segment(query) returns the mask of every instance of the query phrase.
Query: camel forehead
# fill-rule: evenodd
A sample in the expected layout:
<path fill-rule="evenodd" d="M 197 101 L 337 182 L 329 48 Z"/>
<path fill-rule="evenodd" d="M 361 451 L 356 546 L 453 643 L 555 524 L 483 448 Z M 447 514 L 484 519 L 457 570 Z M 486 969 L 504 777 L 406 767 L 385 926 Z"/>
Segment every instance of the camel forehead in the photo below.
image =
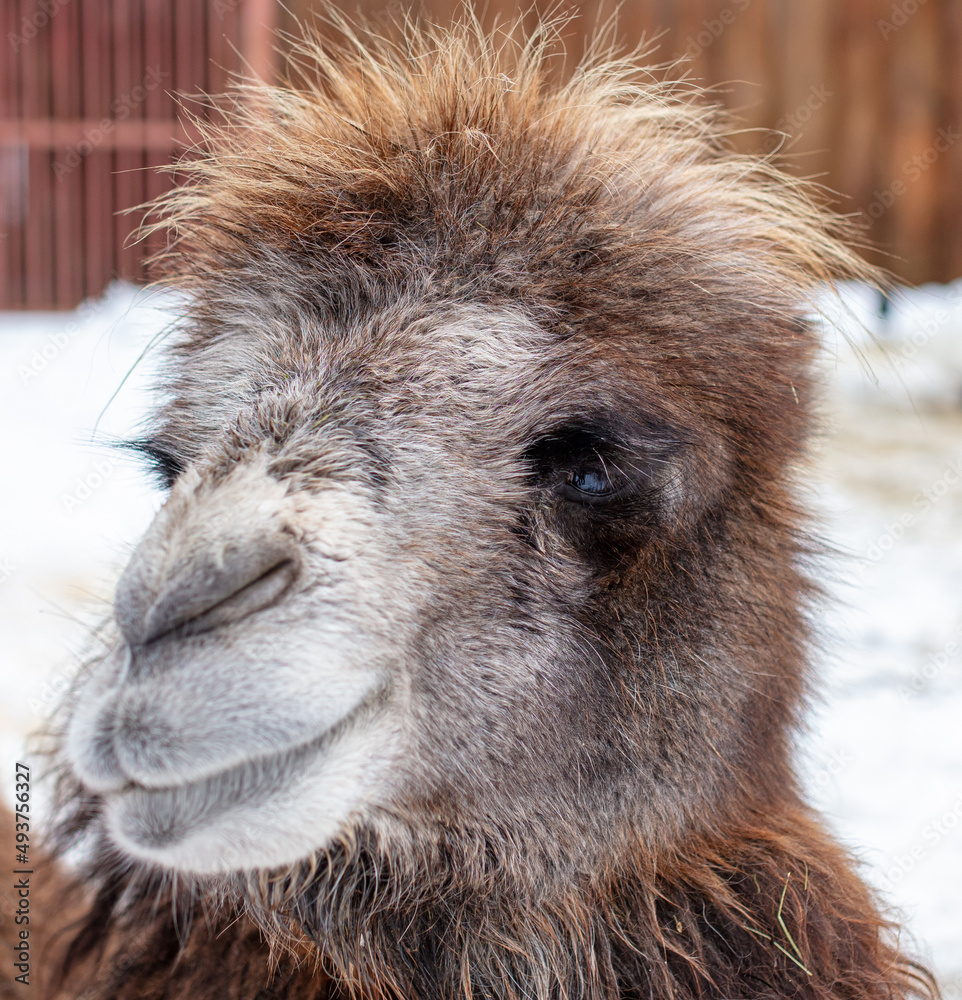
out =
<path fill-rule="evenodd" d="M 379 412 L 388 413 L 395 407 L 411 412 L 445 410 L 454 423 L 460 412 L 498 408 L 506 413 L 513 403 L 536 408 L 539 400 L 550 406 L 562 390 L 573 352 L 556 332 L 542 327 L 517 308 L 456 304 L 430 308 L 391 308 L 349 321 L 337 318 L 291 323 L 250 324 L 228 336 L 198 339 L 185 346 L 190 359 L 189 375 L 174 391 L 183 404 L 197 403 L 202 395 L 206 405 L 236 409 L 237 393 L 225 391 L 227 373 L 241 396 L 252 404 L 265 393 L 281 390 L 350 411 L 352 402 L 376 402 Z"/>
<path fill-rule="evenodd" d="M 533 321 L 521 308 L 452 302 L 435 304 L 415 298 L 369 310 L 321 315 L 268 310 L 264 303 L 236 301 L 219 312 L 207 311 L 174 349 L 177 367 L 155 424 L 155 442 L 182 467 L 203 458 L 215 479 L 263 443 L 273 452 L 287 454 L 291 468 L 305 475 L 326 474 L 337 465 L 348 476 L 366 467 L 382 469 L 392 455 L 440 475 L 441 458 L 462 470 L 513 463 L 541 433 L 585 409 L 585 364 L 574 362 L 578 351 L 556 328 Z M 595 406 L 600 389 L 588 393 Z"/>
<path fill-rule="evenodd" d="M 515 309 L 460 305 L 446 308 L 439 313 L 408 316 L 387 314 L 379 316 L 340 337 L 336 333 L 324 338 L 327 358 L 332 364 L 329 375 L 336 380 L 344 363 L 356 363 L 364 367 L 387 387 L 418 385 L 437 388 L 459 386 L 467 389 L 487 387 L 510 391 L 530 384 L 531 375 L 555 353 L 554 337 Z"/>

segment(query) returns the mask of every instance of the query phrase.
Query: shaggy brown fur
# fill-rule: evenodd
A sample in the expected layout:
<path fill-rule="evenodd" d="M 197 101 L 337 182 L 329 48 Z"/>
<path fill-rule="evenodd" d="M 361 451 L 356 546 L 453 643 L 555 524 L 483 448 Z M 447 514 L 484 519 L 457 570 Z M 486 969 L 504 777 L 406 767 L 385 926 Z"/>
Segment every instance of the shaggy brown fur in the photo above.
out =
<path fill-rule="evenodd" d="M 267 1000 L 272 994 L 298 1000 L 325 995 L 324 980 L 313 965 L 290 956 L 272 964 L 263 936 L 249 920 L 232 921 L 225 915 L 214 916 L 203 932 L 186 937 L 174 923 L 173 908 L 159 909 L 153 897 L 128 910 L 115 935 L 103 934 L 109 914 L 99 912 L 89 887 L 61 868 L 56 862 L 36 852 L 32 864 L 30 907 L 30 968 L 27 986 L 12 979 L 10 958 L 19 929 L 10 918 L 18 906 L 9 877 L 0 884 L 0 938 L 6 959 L 0 978 L 0 1000 L 53 996 L 68 1000 L 91 1000 L 95 997 L 127 997 L 148 1000 L 175 997 L 215 997 L 227 1000 Z M 68 986 L 60 982 L 62 964 L 71 945 L 76 958 Z M 0 836 L 12 843 L 13 816 L 0 809 Z M 271 981 L 276 994 L 263 989 Z"/>
<path fill-rule="evenodd" d="M 435 622 L 514 627 L 506 644 L 529 642 L 549 605 L 572 637 L 564 672 L 484 716 L 501 675 L 476 683 L 463 636 L 447 651 L 444 626 L 420 640 L 420 676 L 439 714 L 404 767 L 433 762 L 391 805 L 391 827 L 360 821 L 325 850 L 285 871 L 174 879 L 130 861 L 102 831 L 100 798 L 65 772 L 60 844 L 83 838 L 90 857 L 83 879 L 97 897 L 62 966 L 66 994 L 97 998 L 303 997 L 508 998 L 898 998 L 935 993 L 930 978 L 904 955 L 848 859 L 801 801 L 790 754 L 808 683 L 806 546 L 793 481 L 810 429 L 816 343 L 805 301 L 820 281 L 867 274 L 799 183 L 726 149 L 717 121 L 680 89 L 637 83 L 634 66 L 586 65 L 562 88 L 548 84 L 543 39 L 499 49 L 472 26 L 447 32 L 410 30 L 398 48 L 373 38 L 333 53 L 307 43 L 300 89 L 249 88 L 164 209 L 174 242 L 166 260 L 174 285 L 193 294 L 166 405 L 149 448 L 173 480 L 189 467 L 216 484 L 268 438 L 274 476 L 310 490 L 319 422 L 293 389 L 281 405 L 269 393 L 310 371 L 312 351 L 323 352 L 356 415 L 362 400 L 443 430 L 480 374 L 416 331 L 447 309 L 512 310 L 552 339 L 519 388 L 506 379 L 492 408 L 483 384 L 461 403 L 474 421 L 453 446 L 479 465 L 506 447 L 529 477 L 483 522 L 482 485 L 464 499 L 464 519 L 478 518 L 478 552 L 437 532 L 434 555 L 452 581 L 431 606 Z M 603 412 L 650 462 L 649 488 L 616 516 L 562 503 L 540 480 L 555 474 L 559 433 L 546 433 L 572 408 L 580 420 Z M 256 391 L 245 397 L 225 369 L 222 405 L 202 366 L 240 330 L 262 330 L 271 343 Z M 309 323 L 347 333 L 315 343 Z"/>

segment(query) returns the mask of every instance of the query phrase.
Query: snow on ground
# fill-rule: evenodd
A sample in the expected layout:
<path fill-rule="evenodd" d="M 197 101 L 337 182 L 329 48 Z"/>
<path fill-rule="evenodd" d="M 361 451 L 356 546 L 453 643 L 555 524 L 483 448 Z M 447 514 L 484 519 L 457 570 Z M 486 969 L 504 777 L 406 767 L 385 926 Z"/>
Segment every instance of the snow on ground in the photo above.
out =
<path fill-rule="evenodd" d="M 75 313 L 0 313 L 0 459 L 5 487 L 0 495 L 0 623 L 4 638 L 0 651 L 0 675 L 5 693 L 0 710 L 0 748 L 5 762 L 12 759 L 25 733 L 35 728 L 60 694 L 78 657 L 91 643 L 89 632 L 103 612 L 103 599 L 111 595 L 115 573 L 161 502 L 132 457 L 111 447 L 111 442 L 131 433 L 145 407 L 148 366 L 123 381 L 143 349 L 170 319 L 129 286 L 115 286 L 98 302 L 85 304 Z M 2 793 L 9 793 L 8 782 L 0 781 Z"/>
<path fill-rule="evenodd" d="M 855 286 L 843 289 L 843 309 L 827 306 L 841 332 L 827 331 L 825 423 L 810 491 L 824 533 L 841 553 L 825 571 L 832 600 L 817 617 L 825 646 L 823 670 L 827 690 L 801 746 L 810 796 L 864 861 L 867 875 L 904 917 L 943 979 L 948 997 L 962 998 L 962 281 L 947 287 L 930 286 L 895 297 L 881 310 L 877 293 Z M 124 379 L 144 350 L 170 322 L 172 301 L 119 284 L 74 314 L 0 313 L 0 459 L 7 487 L 0 494 L 0 677 L 5 693 L 0 712 L 0 790 L 9 799 L 13 769 L 24 739 L 57 699 L 79 655 L 98 641 L 92 631 L 111 594 L 114 576 L 162 500 L 133 459 L 110 444 L 134 433 L 147 403 L 153 353 Z"/>
<path fill-rule="evenodd" d="M 825 533 L 839 551 L 830 585 L 832 602 L 820 619 L 827 649 L 822 670 L 827 684 L 823 703 L 815 712 L 808 750 L 808 784 L 813 801 L 866 863 L 866 875 L 901 912 L 943 978 L 946 997 L 962 997 L 962 281 L 946 287 L 927 286 L 895 299 L 881 317 L 877 294 L 865 288 L 846 288 L 842 299 L 851 312 L 840 323 L 855 350 L 837 333 L 827 335 L 830 390 L 826 405 L 826 432 L 817 449 L 816 503 Z"/>

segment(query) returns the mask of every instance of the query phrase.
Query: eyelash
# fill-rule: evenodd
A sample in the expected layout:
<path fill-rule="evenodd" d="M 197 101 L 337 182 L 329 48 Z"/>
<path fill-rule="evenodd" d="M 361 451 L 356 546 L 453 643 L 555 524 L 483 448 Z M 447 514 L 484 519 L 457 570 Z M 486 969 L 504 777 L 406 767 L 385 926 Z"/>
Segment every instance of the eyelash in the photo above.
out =
<path fill-rule="evenodd" d="M 139 454 L 145 461 L 149 470 L 165 489 L 170 490 L 175 482 L 187 466 L 182 459 L 160 440 L 152 438 L 146 438 L 128 441 L 125 446 Z"/>

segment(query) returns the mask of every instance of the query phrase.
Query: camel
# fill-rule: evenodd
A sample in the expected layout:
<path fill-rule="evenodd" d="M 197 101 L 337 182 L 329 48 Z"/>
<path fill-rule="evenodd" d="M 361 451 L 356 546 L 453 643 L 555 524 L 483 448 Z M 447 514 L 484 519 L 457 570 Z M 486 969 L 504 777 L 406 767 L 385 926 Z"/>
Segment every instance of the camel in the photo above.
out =
<path fill-rule="evenodd" d="M 803 799 L 792 750 L 812 686 L 812 543 L 797 487 L 814 421 L 818 336 L 810 302 L 827 281 L 874 277 L 808 185 L 728 148 L 724 124 L 691 87 L 654 82 L 634 61 L 589 57 L 566 83 L 555 82 L 550 26 L 516 44 L 467 25 L 405 28 L 394 42 L 360 30 L 335 49 L 313 37 L 296 49 L 287 85 L 249 85 L 157 210 L 169 236 L 164 279 L 184 294 L 184 322 L 169 341 L 163 395 L 148 433 L 138 442 L 170 493 L 117 583 L 112 648 L 82 669 L 65 705 L 55 747 L 58 818 L 46 851 L 77 858 L 71 919 L 50 922 L 50 995 L 98 998 L 668 998 L 895 998 L 936 996 L 935 982 L 908 956 L 850 858 Z"/>

